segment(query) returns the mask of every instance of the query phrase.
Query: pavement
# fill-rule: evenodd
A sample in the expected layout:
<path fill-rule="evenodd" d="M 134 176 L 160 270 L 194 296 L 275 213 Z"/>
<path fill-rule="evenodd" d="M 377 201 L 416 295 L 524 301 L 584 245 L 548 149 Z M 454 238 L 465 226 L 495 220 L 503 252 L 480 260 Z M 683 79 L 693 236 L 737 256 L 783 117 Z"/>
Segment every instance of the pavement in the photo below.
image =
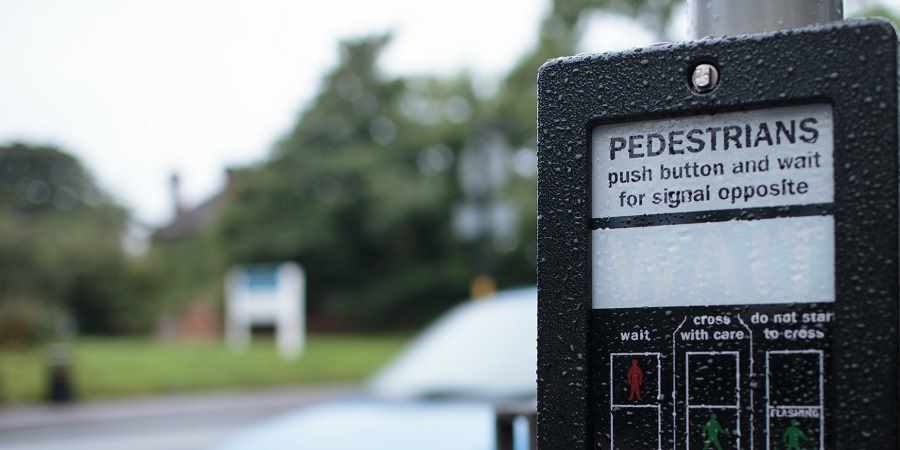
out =
<path fill-rule="evenodd" d="M 336 385 L 328 386 L 279 388 L 256 391 L 162 396 L 158 397 L 81 403 L 68 406 L 29 406 L 0 409 L 0 450 L 205 450 L 227 441 L 230 434 L 279 414 L 358 393 L 358 387 Z"/>

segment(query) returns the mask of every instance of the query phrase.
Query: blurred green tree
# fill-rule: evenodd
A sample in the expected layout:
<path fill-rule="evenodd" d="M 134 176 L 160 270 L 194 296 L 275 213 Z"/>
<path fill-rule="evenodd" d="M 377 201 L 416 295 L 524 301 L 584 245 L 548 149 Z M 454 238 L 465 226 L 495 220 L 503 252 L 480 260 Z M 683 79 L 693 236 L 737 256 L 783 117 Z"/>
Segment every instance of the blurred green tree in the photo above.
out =
<path fill-rule="evenodd" d="M 130 266 L 122 245 L 127 223 L 127 213 L 99 188 L 87 170 L 72 156 L 54 147 L 16 143 L 0 147 L 0 305 L 7 313 L 0 312 L 8 320 L 43 321 L 60 313 L 75 320 L 79 331 L 90 333 L 118 333 L 136 330 L 147 317 L 140 314 L 141 301 L 129 291 Z M 38 327 L 50 327 L 45 324 L 19 324 L 29 334 Z"/>
<path fill-rule="evenodd" d="M 303 264 L 308 274 L 311 317 L 326 316 L 352 321 L 358 326 L 410 325 L 444 308 L 449 301 L 463 297 L 471 271 L 454 240 L 450 224 L 456 186 L 450 165 L 455 151 L 463 144 L 478 102 L 467 76 L 447 80 L 391 78 L 379 70 L 378 57 L 391 39 L 387 34 L 342 42 L 339 63 L 323 80 L 320 92 L 299 118 L 294 129 L 277 144 L 269 161 L 244 173 L 234 184 L 232 201 L 223 213 L 220 234 L 229 263 L 295 260 Z"/>
<path fill-rule="evenodd" d="M 349 320 L 356 328 L 415 325 L 465 297 L 471 280 L 478 274 L 490 274 L 501 287 L 534 283 L 534 201 L 535 79 L 538 66 L 550 58 L 574 53 L 586 15 L 600 8 L 649 19 L 655 24 L 666 24 L 676 2 L 663 0 L 555 0 L 541 30 L 535 49 L 525 55 L 502 82 L 497 93 L 489 98 L 479 97 L 467 73 L 445 78 L 423 77 L 390 77 L 379 70 L 378 58 L 391 39 L 387 34 L 345 41 L 340 46 L 340 61 L 324 78 L 319 92 L 265 163 L 248 169 L 236 183 L 217 230 L 228 264 L 294 259 L 304 265 L 308 273 L 311 315 Z M 473 194 L 460 173 L 487 162 L 496 154 L 514 168 L 499 187 Z M 481 229 L 476 238 L 460 236 L 461 210 L 474 218 L 499 215 L 506 235 L 501 239 Z"/>
<path fill-rule="evenodd" d="M 880 17 L 890 21 L 896 26 L 900 25 L 900 18 L 895 11 L 882 4 L 874 4 L 862 9 L 856 16 L 861 17 Z"/>

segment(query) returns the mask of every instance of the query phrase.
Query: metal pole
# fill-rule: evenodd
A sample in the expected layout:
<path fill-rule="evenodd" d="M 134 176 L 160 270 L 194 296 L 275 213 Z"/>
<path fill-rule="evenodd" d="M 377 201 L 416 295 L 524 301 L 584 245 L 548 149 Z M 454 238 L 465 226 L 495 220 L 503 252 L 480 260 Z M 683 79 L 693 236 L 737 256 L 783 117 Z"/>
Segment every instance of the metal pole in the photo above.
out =
<path fill-rule="evenodd" d="M 698 39 L 709 36 L 736 35 L 788 29 L 843 20 L 843 0 L 689 0 L 691 38 Z"/>

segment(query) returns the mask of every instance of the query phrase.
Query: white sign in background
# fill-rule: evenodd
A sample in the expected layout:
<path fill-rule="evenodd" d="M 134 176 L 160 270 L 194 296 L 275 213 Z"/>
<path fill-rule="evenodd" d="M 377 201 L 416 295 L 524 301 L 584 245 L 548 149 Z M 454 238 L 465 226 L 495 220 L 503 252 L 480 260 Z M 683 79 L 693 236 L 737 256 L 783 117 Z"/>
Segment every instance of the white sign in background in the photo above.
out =
<path fill-rule="evenodd" d="M 592 137 L 592 160 L 593 218 L 600 218 L 655 214 L 825 203 L 833 201 L 833 123 L 831 107 L 827 105 L 799 106 L 597 126 Z"/>
<path fill-rule="evenodd" d="M 830 106 L 814 105 L 599 126 L 593 133 L 593 218 L 825 203 L 833 203 L 833 126 Z M 614 308 L 834 302 L 834 223 L 832 215 L 637 227 L 600 229 L 592 231 L 593 261 L 593 308 Z M 693 177 L 665 178 L 661 167 L 693 167 L 720 164 L 725 174 Z M 678 131 L 707 130 L 704 150 L 691 151 Z M 668 140 L 673 131 L 677 143 L 657 156 L 637 156 L 660 152 L 659 137 Z M 645 203 L 633 206 L 621 202 L 622 194 L 644 194 Z M 760 129 L 762 123 L 771 124 L 761 128 L 781 128 L 781 144 L 771 133 L 772 145 Z M 736 128 L 731 128 L 728 151 L 723 141 L 725 127 L 741 127 L 742 137 L 735 137 Z M 734 139 L 745 139 L 748 124 L 753 131 L 750 144 L 737 147 Z M 650 170 L 649 179 L 624 181 L 630 171 L 645 174 Z M 692 191 L 688 199 L 677 194 L 665 199 L 670 191 Z M 793 183 L 793 194 L 782 189 L 786 179 Z M 614 172 L 627 173 L 614 181 L 609 176 Z M 806 130 L 816 126 L 817 133 L 801 130 L 800 124 L 804 121 Z M 792 143 L 788 141 L 792 122 L 795 129 Z M 757 171 L 732 173 L 738 167 Z M 656 142 L 648 147 L 646 141 L 651 134 Z M 716 151 L 712 151 L 712 136 L 716 133 Z M 729 197 L 720 199 L 719 191 L 725 189 Z M 621 140 L 610 141 L 618 136 L 627 140 L 623 149 Z M 778 195 L 771 195 L 772 185 L 777 185 Z M 800 156 L 804 162 L 798 167 L 795 163 Z M 700 131 L 691 135 L 699 140 Z M 744 187 L 752 185 L 752 194 Z M 787 169 L 788 158 L 794 158 Z"/>

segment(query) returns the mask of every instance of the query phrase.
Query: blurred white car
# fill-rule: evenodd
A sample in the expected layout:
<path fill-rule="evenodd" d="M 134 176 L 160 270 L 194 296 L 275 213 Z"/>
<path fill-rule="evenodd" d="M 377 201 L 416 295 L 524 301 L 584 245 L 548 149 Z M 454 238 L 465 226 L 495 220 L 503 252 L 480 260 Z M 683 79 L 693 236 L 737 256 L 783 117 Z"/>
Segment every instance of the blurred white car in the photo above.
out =
<path fill-rule="evenodd" d="M 534 288 L 504 291 L 488 298 L 469 301 L 448 312 L 413 342 L 408 349 L 369 382 L 365 396 L 313 407 L 267 421 L 249 430 L 237 433 L 221 450 L 491 450 L 495 448 L 494 407 L 498 402 L 534 400 L 536 393 L 536 336 L 537 294 Z M 527 445 L 527 425 L 515 427 L 517 448 Z"/>

